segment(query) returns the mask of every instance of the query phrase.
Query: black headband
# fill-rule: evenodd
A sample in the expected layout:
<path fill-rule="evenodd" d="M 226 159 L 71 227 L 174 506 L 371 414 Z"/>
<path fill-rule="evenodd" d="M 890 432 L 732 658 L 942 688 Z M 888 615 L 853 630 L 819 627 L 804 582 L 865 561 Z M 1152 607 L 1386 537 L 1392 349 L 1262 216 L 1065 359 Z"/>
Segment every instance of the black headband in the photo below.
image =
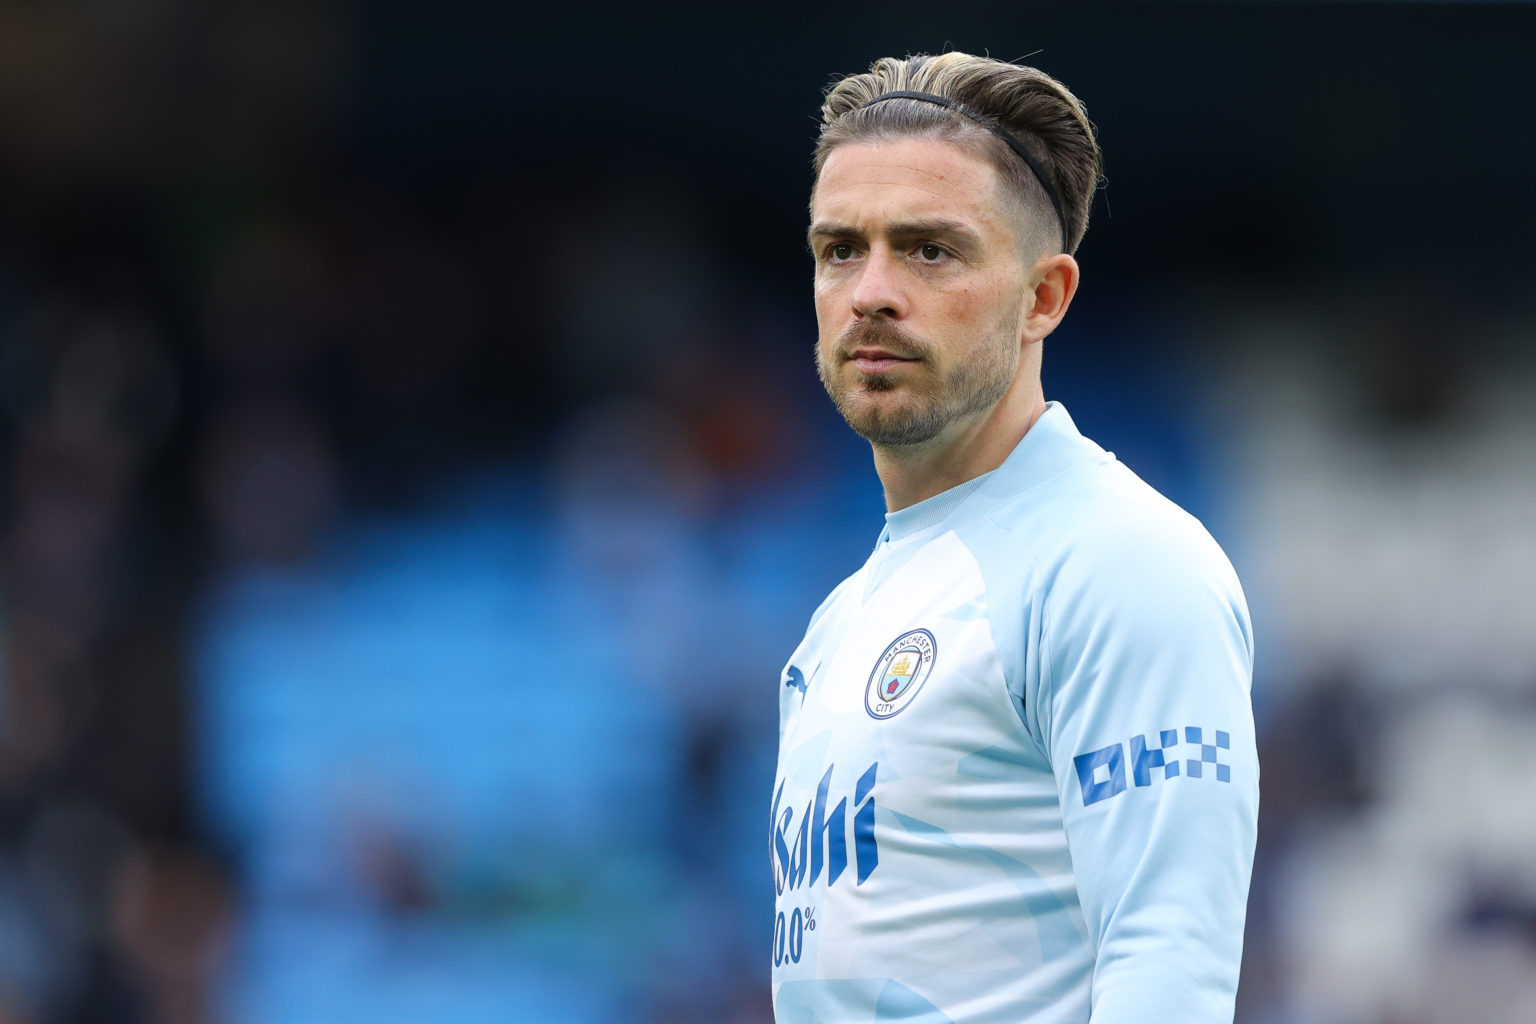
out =
<path fill-rule="evenodd" d="M 1042 164 L 1015 138 L 995 121 L 982 115 L 964 104 L 935 94 L 913 91 L 893 91 L 878 96 L 863 104 L 864 108 L 890 99 L 910 99 L 935 104 L 959 113 L 987 129 L 1009 146 L 1029 167 L 1046 192 L 1058 219 L 1064 252 L 1067 244 L 1067 223 L 1058 194 L 1050 176 Z"/>

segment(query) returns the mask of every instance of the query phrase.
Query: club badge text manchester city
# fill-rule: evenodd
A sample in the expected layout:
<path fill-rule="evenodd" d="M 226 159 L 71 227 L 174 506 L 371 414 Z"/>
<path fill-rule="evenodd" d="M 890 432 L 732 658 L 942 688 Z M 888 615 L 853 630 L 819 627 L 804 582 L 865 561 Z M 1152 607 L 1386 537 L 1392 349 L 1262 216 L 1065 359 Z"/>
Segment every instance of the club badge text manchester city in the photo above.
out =
<path fill-rule="evenodd" d="M 869 715 L 877 719 L 887 719 L 899 713 L 914 700 L 934 666 L 936 655 L 936 643 L 932 634 L 924 628 L 904 633 L 889 645 L 874 666 L 866 688 L 865 705 Z"/>

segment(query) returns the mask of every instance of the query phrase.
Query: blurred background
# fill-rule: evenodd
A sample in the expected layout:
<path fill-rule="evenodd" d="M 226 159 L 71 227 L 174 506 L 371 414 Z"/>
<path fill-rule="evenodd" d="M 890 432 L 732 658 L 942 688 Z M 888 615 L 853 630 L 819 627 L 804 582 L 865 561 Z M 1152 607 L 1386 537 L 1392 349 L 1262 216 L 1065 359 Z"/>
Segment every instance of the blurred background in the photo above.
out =
<path fill-rule="evenodd" d="M 8 0 L 0 8 L 0 1016 L 2 1024 L 344 1024 L 348 1022 L 767 1023 L 770 932 L 766 822 L 774 757 L 777 673 L 823 594 L 862 561 L 883 522 L 867 448 L 844 428 L 816 385 L 804 213 L 821 88 L 881 56 L 952 47 L 1041 65 L 1080 94 L 1101 131 L 1108 179 L 1080 256 L 1085 281 L 1069 318 L 1046 346 L 1045 384 L 1087 433 L 1205 521 L 1235 561 L 1253 604 L 1264 797 L 1238 1018 L 1248 1024 L 1512 1024 L 1536 1020 L 1536 219 L 1532 68 L 1536 5 L 1287 3 L 835 6 L 470 5 L 338 0 Z"/>

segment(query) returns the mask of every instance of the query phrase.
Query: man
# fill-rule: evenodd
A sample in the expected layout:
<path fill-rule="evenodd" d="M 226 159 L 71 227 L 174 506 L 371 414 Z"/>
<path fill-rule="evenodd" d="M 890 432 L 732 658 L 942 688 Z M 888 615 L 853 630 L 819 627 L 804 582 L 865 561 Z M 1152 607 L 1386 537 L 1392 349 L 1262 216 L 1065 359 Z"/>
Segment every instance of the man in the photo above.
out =
<path fill-rule="evenodd" d="M 910 1021 L 1136 1024 L 1231 1021 L 1256 827 L 1258 769 L 1250 701 L 1252 650 L 1248 612 L 1233 569 L 1205 529 L 1077 431 L 1066 410 L 1042 397 L 1041 342 L 1063 320 L 1080 280 L 1075 258 L 1098 177 L 1099 149 L 1080 103 L 1059 83 L 1037 70 L 958 53 L 883 60 L 833 86 L 825 101 L 811 207 L 820 377 L 839 411 L 871 445 L 889 511 L 874 554 L 820 606 L 782 675 L 779 769 L 772 800 L 772 856 L 778 893 L 773 941 L 775 1015 L 780 1024 Z"/>

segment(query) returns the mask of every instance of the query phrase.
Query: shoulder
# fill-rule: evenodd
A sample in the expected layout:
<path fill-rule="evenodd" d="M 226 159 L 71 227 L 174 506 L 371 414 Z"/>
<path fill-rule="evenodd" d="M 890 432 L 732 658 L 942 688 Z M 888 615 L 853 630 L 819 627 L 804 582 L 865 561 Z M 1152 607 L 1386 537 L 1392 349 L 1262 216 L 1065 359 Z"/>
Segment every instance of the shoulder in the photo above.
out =
<path fill-rule="evenodd" d="M 1051 633 L 1089 634 L 1108 625 L 1153 634 L 1210 626 L 1213 619 L 1239 627 L 1247 645 L 1247 608 L 1236 573 L 1220 546 L 1200 521 L 1150 486 L 1110 455 L 1074 465 L 1044 486 L 999 505 L 988 518 L 1026 545 L 1036 566 L 1035 581 Z"/>
<path fill-rule="evenodd" d="M 1235 572 L 1221 547 L 1198 519 L 1148 485 L 1119 462 L 1112 462 L 1077 475 L 1082 478 L 1064 481 L 1064 501 L 1071 507 L 1074 526 L 1070 536 L 1065 538 L 1058 556 L 1063 583 L 1084 585 L 1114 581 L 1153 587 L 1196 581 L 1212 585 L 1236 585 Z"/>

